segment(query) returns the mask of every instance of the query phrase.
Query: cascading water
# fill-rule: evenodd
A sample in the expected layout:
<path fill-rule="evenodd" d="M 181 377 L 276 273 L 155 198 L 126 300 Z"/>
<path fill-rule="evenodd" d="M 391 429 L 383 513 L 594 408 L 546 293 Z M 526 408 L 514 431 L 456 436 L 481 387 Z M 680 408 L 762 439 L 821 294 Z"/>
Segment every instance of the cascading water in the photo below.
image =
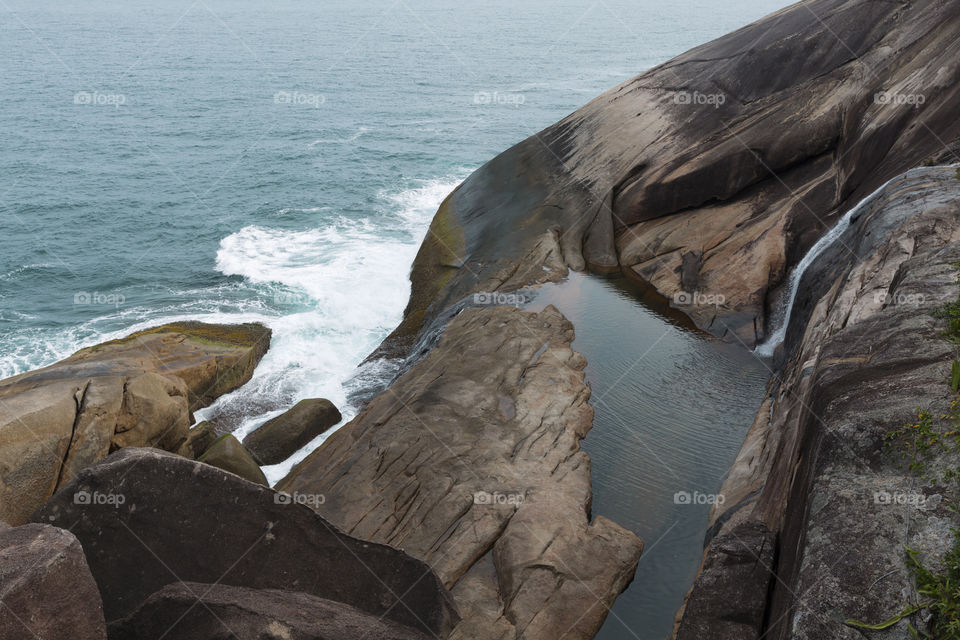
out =
<path fill-rule="evenodd" d="M 772 356 L 778 347 L 783 343 L 789 326 L 794 305 L 801 282 L 807 270 L 825 250 L 834 244 L 849 228 L 852 222 L 862 210 L 872 203 L 893 183 L 921 172 L 937 168 L 955 168 L 960 164 L 953 164 L 940 167 L 925 167 L 912 169 L 889 180 L 847 212 L 837 224 L 812 247 L 791 273 L 785 305 L 779 319 L 778 327 L 767 340 L 755 348 L 754 353 L 764 357 Z"/>

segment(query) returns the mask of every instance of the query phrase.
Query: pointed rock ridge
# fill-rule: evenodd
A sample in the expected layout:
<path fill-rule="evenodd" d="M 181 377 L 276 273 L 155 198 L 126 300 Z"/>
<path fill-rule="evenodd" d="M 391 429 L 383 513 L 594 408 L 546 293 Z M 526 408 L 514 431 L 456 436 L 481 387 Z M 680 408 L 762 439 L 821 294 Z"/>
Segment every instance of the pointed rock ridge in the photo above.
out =
<path fill-rule="evenodd" d="M 360 540 L 345 534 L 303 504 L 324 499 L 320 495 L 285 495 L 204 464 L 155 449 L 127 448 L 84 470 L 54 495 L 34 517 L 34 521 L 70 527 L 83 546 L 90 569 L 103 597 L 106 620 L 111 623 L 134 613 L 147 598 L 167 585 L 192 582 L 258 589 L 298 591 L 310 596 L 340 602 L 372 615 L 443 638 L 459 619 L 449 594 L 427 564 L 389 546 Z"/>
<path fill-rule="evenodd" d="M 161 326 L 82 350 L 57 364 L 0 381 L 0 518 L 12 524 L 23 524 L 46 499 L 83 469 L 119 448 L 130 446 L 155 446 L 175 452 L 186 440 L 193 412 L 246 382 L 269 346 L 271 331 L 260 324 L 216 325 L 188 322 Z"/>
<path fill-rule="evenodd" d="M 953 431 L 956 395 L 950 387 L 951 364 L 956 357 L 956 344 L 943 336 L 950 323 L 937 311 L 958 299 L 957 266 L 960 262 L 960 183 L 952 167 L 911 170 L 895 180 L 852 221 L 850 229 L 813 264 L 800 285 L 793 322 L 781 353 L 783 372 L 772 384 L 720 493 L 728 499 L 711 513 L 710 536 L 701 569 L 680 619 L 679 640 L 697 640 L 705 629 L 716 630 L 718 638 L 831 640 L 862 638 L 862 633 L 842 624 L 848 618 L 876 624 L 897 614 L 915 593 L 915 578 L 905 561 L 904 545 L 917 551 L 922 565 L 938 570 L 951 546 L 956 486 L 946 480 L 956 467 L 956 453 L 932 445 L 922 474 L 911 472 L 897 455 L 902 441 L 892 434 L 918 422 L 917 407 L 929 410 L 932 433 Z M 898 623 L 889 636 L 908 638 L 907 622 L 937 638 L 927 616 L 918 615 Z M 767 571 L 752 571 L 748 556 L 766 564 Z"/>
<path fill-rule="evenodd" d="M 477 640 L 522 637 L 528 640 L 583 640 L 594 637 L 615 599 L 632 579 L 643 545 L 633 533 L 604 518 L 589 519 L 592 496 L 589 458 L 578 445 L 592 425 L 590 390 L 584 379 L 585 359 L 572 349 L 573 325 L 552 306 L 534 314 L 507 307 L 463 310 L 445 329 L 438 345 L 290 472 L 276 487 L 289 493 L 322 494 L 327 498 L 313 508 L 350 535 L 396 546 L 430 564 L 453 594 L 463 619 L 451 638 Z"/>
<path fill-rule="evenodd" d="M 960 161 L 956 148 L 946 146 L 960 135 L 955 106 L 960 98 L 960 3 L 931 0 L 896 3 L 867 0 L 815 0 L 799 3 L 656 67 L 608 91 L 564 119 L 500 154 L 472 174 L 445 201 L 412 269 L 412 296 L 403 325 L 380 352 L 394 351 L 444 309 L 473 292 L 507 291 L 562 277 L 567 269 L 618 267 L 652 285 L 706 330 L 753 347 L 768 332 L 764 318 L 780 304 L 779 295 L 791 268 L 846 210 L 895 175 L 945 151 L 950 162 Z M 692 278 L 683 258 L 693 251 L 701 255 Z M 684 291 L 691 281 L 699 291 Z"/>
<path fill-rule="evenodd" d="M 41 638 L 45 640 L 107 640 L 101 598 L 77 538 L 68 531 L 44 524 L 29 524 L 13 528 L 0 524 L 0 638 L 7 640 Z"/>

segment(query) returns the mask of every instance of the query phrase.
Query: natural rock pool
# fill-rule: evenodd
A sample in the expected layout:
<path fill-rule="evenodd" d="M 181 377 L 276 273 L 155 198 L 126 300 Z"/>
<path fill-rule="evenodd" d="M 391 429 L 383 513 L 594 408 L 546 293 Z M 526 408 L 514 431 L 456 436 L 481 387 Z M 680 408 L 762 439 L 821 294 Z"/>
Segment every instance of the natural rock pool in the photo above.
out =
<path fill-rule="evenodd" d="M 594 499 L 593 516 L 602 515 L 637 533 L 646 545 L 633 582 L 618 599 L 597 638 L 604 640 L 618 639 L 662 640 L 670 635 L 675 615 L 694 579 L 701 558 L 710 505 L 738 451 L 758 409 L 770 371 L 765 363 L 741 346 L 725 343 L 696 329 L 629 279 L 610 280 L 572 272 L 567 282 L 542 287 L 526 308 L 538 311 L 552 303 L 577 327 L 574 348 L 588 358 L 586 373 L 593 392 L 594 426 L 581 445 L 591 455 Z"/>

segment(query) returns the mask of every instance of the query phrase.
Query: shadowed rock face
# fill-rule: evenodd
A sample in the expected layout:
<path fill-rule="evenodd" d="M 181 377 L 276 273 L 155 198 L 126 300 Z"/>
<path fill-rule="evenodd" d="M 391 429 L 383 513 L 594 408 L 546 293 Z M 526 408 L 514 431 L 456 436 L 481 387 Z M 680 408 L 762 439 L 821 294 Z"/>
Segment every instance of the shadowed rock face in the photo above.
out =
<path fill-rule="evenodd" d="M 683 291 L 714 295 L 707 304 L 683 307 L 699 326 L 751 346 L 766 333 L 765 310 L 787 272 L 842 211 L 902 171 L 942 152 L 960 133 L 955 107 L 960 96 L 960 3 L 939 1 L 812 0 L 795 5 L 655 68 L 603 94 L 563 120 L 497 156 L 463 182 L 445 201 L 413 267 L 413 290 L 405 321 L 380 353 L 404 350 L 423 323 L 471 292 L 504 291 L 563 276 L 567 268 L 621 269 L 650 283 L 669 298 Z M 960 161 L 952 151 L 947 160 Z"/>
<path fill-rule="evenodd" d="M 317 511 L 353 536 L 393 545 L 429 563 L 452 591 L 464 619 L 451 637 L 461 639 L 511 639 L 544 640 L 593 638 L 610 606 L 632 577 L 643 545 L 634 534 L 599 516 L 590 524 L 591 489 L 589 460 L 578 444 L 592 426 L 593 411 L 588 402 L 590 391 L 584 380 L 584 358 L 572 350 L 573 326 L 552 306 L 537 314 L 500 307 L 464 311 L 448 324 L 438 345 L 353 420 L 338 430 L 276 486 L 281 490 L 326 496 Z"/>
<path fill-rule="evenodd" d="M 106 640 L 106 631 L 100 595 L 86 562 L 80 543 L 70 532 L 55 527 L 39 524 L 30 524 L 14 528 L 0 526 L 0 635 L 5 640 L 40 638 L 44 640 Z"/>
<path fill-rule="evenodd" d="M 127 448 L 83 471 L 49 500 L 35 516 L 35 521 L 68 527 L 80 541 L 102 596 L 106 619 L 109 623 L 132 614 L 147 597 L 171 583 L 189 582 L 296 591 L 347 605 L 441 637 L 459 620 L 449 595 L 428 565 L 386 545 L 370 543 L 346 535 L 305 506 L 287 500 L 274 491 L 207 465 L 154 449 Z"/>
<path fill-rule="evenodd" d="M 260 324 L 238 325 L 212 325 L 197 323 L 180 323 L 142 331 L 128 337 L 81 350 L 69 358 L 48 367 L 0 381 L 0 519 L 12 524 L 22 524 L 58 488 L 67 483 L 81 470 L 119 448 L 131 446 L 153 446 L 176 451 L 186 439 L 194 411 L 246 382 L 270 344 L 270 330 Z"/>
<path fill-rule="evenodd" d="M 728 498 L 712 515 L 715 532 L 680 624 L 680 640 L 698 637 L 684 632 L 723 626 L 730 620 L 754 619 L 758 599 L 766 600 L 766 639 L 860 640 L 864 635 L 841 622 L 848 617 L 877 624 L 899 612 L 905 602 L 918 600 L 905 559 L 904 545 L 918 551 L 924 567 L 942 568 L 957 519 L 945 500 L 949 483 L 932 482 L 905 469 L 896 455 L 884 447 L 885 435 L 917 421 L 917 407 L 930 409 L 937 432 L 955 428 L 949 420 L 939 421 L 955 397 L 948 382 L 957 346 L 941 337 L 947 323 L 932 314 L 944 304 L 958 300 L 956 263 L 960 262 L 960 183 L 953 169 L 921 169 L 894 181 L 804 278 L 796 325 L 788 334 L 783 374 L 771 382 L 770 391 L 721 492 Z M 773 536 L 780 540 L 769 571 L 748 575 L 737 560 L 747 554 L 762 560 Z M 957 465 L 956 454 L 936 452 L 928 463 L 928 475 L 937 479 Z M 913 504 L 884 504 L 877 492 L 920 497 Z M 730 599 L 716 585 L 735 578 L 739 598 Z M 909 638 L 905 620 L 882 638 Z M 915 615 L 910 623 L 924 631 L 927 621 Z M 745 632 L 737 638 L 752 640 L 762 634 Z M 765 535 L 744 535 L 744 531 L 762 531 Z"/>
<path fill-rule="evenodd" d="M 178 583 L 168 585 L 148 598 L 129 618 L 110 625 L 109 640 L 139 640 L 162 637 L 169 640 L 262 640 L 267 639 L 302 640 L 427 640 L 434 637 L 342 604 L 297 592 L 274 590 L 260 590 L 229 586 L 192 583 Z"/>

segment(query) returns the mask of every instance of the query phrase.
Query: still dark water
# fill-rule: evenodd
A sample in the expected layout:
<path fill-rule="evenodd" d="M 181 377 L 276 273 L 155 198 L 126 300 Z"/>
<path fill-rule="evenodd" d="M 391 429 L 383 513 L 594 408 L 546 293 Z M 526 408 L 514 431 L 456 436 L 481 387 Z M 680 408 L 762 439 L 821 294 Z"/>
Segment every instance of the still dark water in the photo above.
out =
<path fill-rule="evenodd" d="M 610 280 L 574 273 L 566 283 L 544 286 L 528 309 L 539 310 L 551 303 L 567 316 L 577 329 L 573 347 L 588 359 L 586 374 L 593 391 L 591 402 L 595 410 L 594 426 L 582 444 L 591 457 L 594 495 L 593 516 L 602 515 L 637 533 L 646 545 L 633 583 L 616 602 L 598 638 L 605 640 L 661 640 L 671 633 L 674 616 L 694 578 L 701 558 L 710 505 L 704 501 L 718 492 L 759 406 L 769 374 L 766 364 L 740 346 L 728 344 L 696 330 L 681 319 L 659 313 L 641 302 L 646 293 L 628 279 Z"/>

